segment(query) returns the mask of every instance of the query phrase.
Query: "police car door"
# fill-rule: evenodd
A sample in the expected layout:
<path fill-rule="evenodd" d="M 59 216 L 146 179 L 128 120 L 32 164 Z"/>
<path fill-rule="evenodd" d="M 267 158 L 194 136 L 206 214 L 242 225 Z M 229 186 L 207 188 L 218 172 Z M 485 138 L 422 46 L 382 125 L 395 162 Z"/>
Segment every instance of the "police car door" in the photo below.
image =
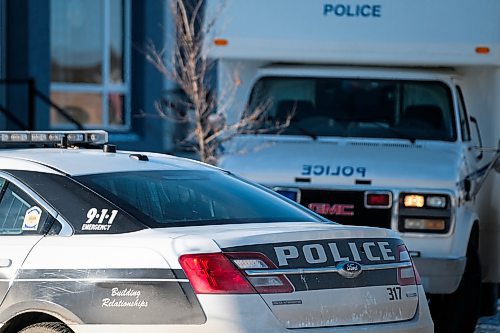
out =
<path fill-rule="evenodd" d="M 43 236 L 43 224 L 48 218 L 49 214 L 26 193 L 27 188 L 21 189 L 22 184 L 15 185 L 16 180 L 4 174 L 0 174 L 0 305 L 1 305 L 10 287 L 15 280 L 18 271 L 31 250 Z"/>

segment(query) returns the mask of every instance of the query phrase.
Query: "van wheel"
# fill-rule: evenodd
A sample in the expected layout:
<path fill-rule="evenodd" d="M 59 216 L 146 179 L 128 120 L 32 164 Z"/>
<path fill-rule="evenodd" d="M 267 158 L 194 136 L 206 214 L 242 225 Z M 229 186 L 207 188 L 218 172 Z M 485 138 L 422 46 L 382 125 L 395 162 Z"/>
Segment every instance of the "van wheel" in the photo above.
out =
<path fill-rule="evenodd" d="M 493 316 L 497 314 L 497 302 L 499 290 L 497 283 L 482 283 L 481 306 L 480 316 Z"/>
<path fill-rule="evenodd" d="M 436 333 L 474 333 L 479 316 L 481 301 L 481 268 L 477 251 L 477 247 L 469 245 L 465 270 L 458 288 L 454 293 L 443 295 L 430 295 L 430 309 L 434 324 Z"/>
<path fill-rule="evenodd" d="M 18 332 L 19 333 L 73 333 L 73 331 L 63 324 L 58 322 L 42 322 L 44 323 L 39 323 L 31 325 L 25 328 Z"/>

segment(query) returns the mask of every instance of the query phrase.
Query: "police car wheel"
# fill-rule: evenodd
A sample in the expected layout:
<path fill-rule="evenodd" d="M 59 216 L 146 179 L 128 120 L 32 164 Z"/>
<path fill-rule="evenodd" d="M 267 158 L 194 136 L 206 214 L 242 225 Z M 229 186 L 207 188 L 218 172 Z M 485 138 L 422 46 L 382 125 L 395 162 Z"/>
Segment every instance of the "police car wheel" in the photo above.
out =
<path fill-rule="evenodd" d="M 481 270 L 478 253 L 476 248 L 469 246 L 467 254 L 467 264 L 462 279 L 458 288 L 454 293 L 446 295 L 431 295 L 430 310 L 435 326 L 435 333 L 445 332 L 448 333 L 473 333 L 477 323 L 481 301 Z"/>
<path fill-rule="evenodd" d="M 31 325 L 18 332 L 20 333 L 73 333 L 73 331 L 63 324 L 58 322 L 42 322 L 44 323 L 39 323 Z"/>

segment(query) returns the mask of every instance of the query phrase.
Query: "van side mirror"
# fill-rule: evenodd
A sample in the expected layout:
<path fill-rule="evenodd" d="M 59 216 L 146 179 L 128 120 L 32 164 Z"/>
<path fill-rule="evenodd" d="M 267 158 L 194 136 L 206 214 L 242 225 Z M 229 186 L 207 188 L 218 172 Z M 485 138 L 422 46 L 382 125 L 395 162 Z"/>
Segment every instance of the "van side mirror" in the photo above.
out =
<path fill-rule="evenodd" d="M 479 160 L 481 160 L 483 157 L 483 152 L 481 148 L 483 147 L 482 139 L 477 119 L 475 117 L 471 116 L 470 119 L 471 123 L 475 125 L 474 126 L 476 130 L 477 137 L 479 142 L 479 152 L 477 156 L 475 157 Z"/>

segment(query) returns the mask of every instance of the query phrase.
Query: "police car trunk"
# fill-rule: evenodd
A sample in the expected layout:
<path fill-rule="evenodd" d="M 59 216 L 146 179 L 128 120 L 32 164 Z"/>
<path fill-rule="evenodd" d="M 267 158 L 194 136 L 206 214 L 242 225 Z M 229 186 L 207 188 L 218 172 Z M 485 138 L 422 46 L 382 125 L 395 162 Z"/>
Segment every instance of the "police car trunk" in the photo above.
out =
<path fill-rule="evenodd" d="M 182 256 L 179 261 L 197 294 L 223 293 L 258 293 L 285 328 L 308 328 L 367 324 L 410 320 L 415 316 L 419 301 L 415 273 L 406 248 L 398 238 L 390 238 L 390 232 L 382 229 L 345 227 L 338 225 L 302 223 L 280 223 L 264 230 L 260 225 L 237 226 L 228 231 L 228 226 L 209 228 L 214 240 L 222 250 L 223 254 L 191 254 Z"/>

